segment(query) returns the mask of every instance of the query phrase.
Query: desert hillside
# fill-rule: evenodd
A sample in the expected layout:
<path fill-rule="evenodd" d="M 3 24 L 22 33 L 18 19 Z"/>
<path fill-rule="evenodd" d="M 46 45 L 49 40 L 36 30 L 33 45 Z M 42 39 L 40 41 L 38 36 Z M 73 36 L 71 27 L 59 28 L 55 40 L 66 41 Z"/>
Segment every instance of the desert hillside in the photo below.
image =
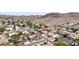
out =
<path fill-rule="evenodd" d="M 34 22 L 43 23 L 47 25 L 51 26 L 55 25 L 60 24 L 71 22 L 79 22 L 79 13 L 75 12 L 72 12 L 68 13 L 49 13 L 45 15 L 38 15 L 24 16 L 10 16 L 6 15 L 8 16 L 4 15 L 1 15 L 0 18 L 13 19 L 19 20 L 22 19 L 28 19 L 34 21 Z"/>
<path fill-rule="evenodd" d="M 59 13 L 49 13 L 43 16 L 39 19 L 36 19 L 37 22 L 44 23 L 48 25 L 52 25 L 51 26 L 53 25 L 66 23 L 71 22 L 79 22 L 79 13 L 73 12 L 69 13 L 61 13 L 63 14 Z"/>

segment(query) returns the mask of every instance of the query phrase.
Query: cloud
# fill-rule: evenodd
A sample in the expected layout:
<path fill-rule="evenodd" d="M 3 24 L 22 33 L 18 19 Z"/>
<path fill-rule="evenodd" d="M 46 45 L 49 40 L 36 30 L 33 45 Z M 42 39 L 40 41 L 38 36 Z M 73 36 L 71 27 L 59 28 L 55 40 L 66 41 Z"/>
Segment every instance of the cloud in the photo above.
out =
<path fill-rule="evenodd" d="M 0 0 L 0 12 L 78 12 L 79 10 L 79 6 L 78 8 L 79 2 L 78 4 L 79 1 L 77 0 Z"/>

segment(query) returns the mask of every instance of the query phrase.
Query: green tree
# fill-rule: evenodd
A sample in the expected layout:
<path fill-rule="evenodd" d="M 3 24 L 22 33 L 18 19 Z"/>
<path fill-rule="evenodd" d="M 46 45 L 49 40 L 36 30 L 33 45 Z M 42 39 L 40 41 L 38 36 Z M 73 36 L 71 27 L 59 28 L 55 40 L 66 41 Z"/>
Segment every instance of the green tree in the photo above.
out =
<path fill-rule="evenodd" d="M 7 22 L 3 20 L 2 23 L 3 25 Z"/>
<path fill-rule="evenodd" d="M 16 25 L 16 21 L 12 21 L 13 26 L 15 23 Z"/>
<path fill-rule="evenodd" d="M 75 28 L 71 28 L 72 31 L 75 32 L 79 30 Z"/>
<path fill-rule="evenodd" d="M 56 38 L 55 43 L 54 45 L 59 46 L 69 46 L 69 43 L 63 41 L 62 39 Z"/>
<path fill-rule="evenodd" d="M 0 33 L 3 33 L 5 30 L 5 28 L 0 28 Z"/>
<path fill-rule="evenodd" d="M 5 33 L 6 38 L 9 38 L 9 34 L 7 33 Z"/>
<path fill-rule="evenodd" d="M 78 39 L 74 39 L 73 41 L 79 43 L 79 37 Z"/>
<path fill-rule="evenodd" d="M 17 45 L 19 42 L 20 36 L 21 35 L 15 34 L 10 37 L 12 38 L 7 41 L 14 43 L 14 45 Z"/>
<path fill-rule="evenodd" d="M 18 32 L 18 34 L 19 36 L 23 34 L 22 32 Z"/>
<path fill-rule="evenodd" d="M 14 24 L 13 26 L 14 32 L 16 29 L 16 24 Z"/>
<path fill-rule="evenodd" d="M 26 22 L 29 27 L 32 28 L 33 23 L 29 20 Z"/>
<path fill-rule="evenodd" d="M 9 20 L 6 22 L 9 24 L 11 24 L 11 21 Z"/>

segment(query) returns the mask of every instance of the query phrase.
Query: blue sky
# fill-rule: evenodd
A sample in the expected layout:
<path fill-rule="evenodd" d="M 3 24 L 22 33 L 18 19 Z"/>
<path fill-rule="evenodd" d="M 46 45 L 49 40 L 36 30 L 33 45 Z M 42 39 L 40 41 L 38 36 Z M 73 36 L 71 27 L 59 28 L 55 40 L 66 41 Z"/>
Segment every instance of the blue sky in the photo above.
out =
<path fill-rule="evenodd" d="M 45 12 L 0 12 L 0 15 L 44 15 L 48 13 Z"/>

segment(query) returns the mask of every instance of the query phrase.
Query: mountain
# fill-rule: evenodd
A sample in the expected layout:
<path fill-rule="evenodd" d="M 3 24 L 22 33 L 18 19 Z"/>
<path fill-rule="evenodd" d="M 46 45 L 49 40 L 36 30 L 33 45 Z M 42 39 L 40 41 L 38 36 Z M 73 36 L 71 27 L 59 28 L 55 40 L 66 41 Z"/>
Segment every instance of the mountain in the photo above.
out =
<path fill-rule="evenodd" d="M 46 14 L 46 13 L 41 13 L 39 12 L 37 13 L 36 14 L 32 12 L 32 13 L 29 14 L 29 15 L 25 15 L 25 14 L 28 14 L 29 12 L 28 13 L 18 13 L 18 15 L 16 13 L 11 13 L 9 14 L 9 13 L 7 13 L 6 14 L 4 13 L 0 15 L 0 18 L 2 18 L 2 17 L 10 18 L 10 19 L 17 19 L 18 21 L 19 19 L 29 19 L 35 22 L 42 23 L 48 25 L 49 26 L 57 25 L 57 24 L 64 24 L 64 23 L 72 22 L 75 23 L 75 22 L 79 22 L 79 13 L 78 12 L 69 12 L 69 13 L 48 13 Z M 15 15 L 14 15 L 15 14 Z M 19 16 L 18 16 L 19 15 Z"/>
<path fill-rule="evenodd" d="M 52 26 L 53 25 L 62 24 L 70 22 L 75 23 L 75 22 L 79 22 L 79 13 L 77 12 L 71 12 L 69 13 L 49 13 L 45 15 L 41 16 L 41 18 L 36 20 L 37 22 L 44 23 L 50 26 L 51 25 Z"/>

